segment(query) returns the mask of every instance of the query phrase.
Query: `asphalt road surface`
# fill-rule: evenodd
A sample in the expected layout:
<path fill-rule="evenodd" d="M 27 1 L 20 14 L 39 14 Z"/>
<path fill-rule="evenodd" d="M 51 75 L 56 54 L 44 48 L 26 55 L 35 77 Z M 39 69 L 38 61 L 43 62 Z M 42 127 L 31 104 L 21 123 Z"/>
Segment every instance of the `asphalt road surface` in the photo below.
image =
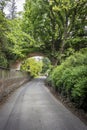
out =
<path fill-rule="evenodd" d="M 0 107 L 0 130 L 87 130 L 87 126 L 68 110 L 58 101 L 53 96 L 49 91 L 44 84 L 44 80 L 43 78 L 37 79 L 35 79 L 24 85 L 15 91 L 10 97 L 6 103 L 1 106 Z"/>

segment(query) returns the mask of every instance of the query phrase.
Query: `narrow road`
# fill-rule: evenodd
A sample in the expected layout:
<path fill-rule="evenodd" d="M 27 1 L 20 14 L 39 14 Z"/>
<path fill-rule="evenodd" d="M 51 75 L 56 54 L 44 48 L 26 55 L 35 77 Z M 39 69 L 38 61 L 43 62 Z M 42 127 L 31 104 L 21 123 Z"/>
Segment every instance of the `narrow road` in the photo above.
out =
<path fill-rule="evenodd" d="M 0 130 L 87 130 L 87 126 L 82 122 L 68 110 L 58 101 L 57 101 L 45 86 L 44 83 L 44 79 L 38 79 L 35 79 L 24 85 L 15 91 L 11 97 L 10 97 L 6 103 L 1 106 L 0 107 Z"/>

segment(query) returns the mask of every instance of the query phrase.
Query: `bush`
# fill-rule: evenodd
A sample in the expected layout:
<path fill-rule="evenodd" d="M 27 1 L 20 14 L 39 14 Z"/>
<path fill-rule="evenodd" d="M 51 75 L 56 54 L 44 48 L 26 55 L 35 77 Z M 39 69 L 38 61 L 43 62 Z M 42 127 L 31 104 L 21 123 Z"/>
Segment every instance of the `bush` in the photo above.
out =
<path fill-rule="evenodd" d="M 86 104 L 87 98 L 87 52 L 82 50 L 80 52 L 76 53 L 65 60 L 62 64 L 58 66 L 54 69 L 53 70 L 50 74 L 48 78 L 50 77 L 50 82 L 57 92 L 58 91 L 61 95 L 65 96 L 65 97 L 70 99 L 70 101 L 72 101 L 77 104 L 75 105 L 77 106 L 84 109 L 85 110 L 87 110 L 86 107 L 87 109 L 87 102 Z"/>
<path fill-rule="evenodd" d="M 84 78 L 79 78 L 79 79 L 76 84 L 75 84 L 73 89 L 72 92 L 72 96 L 74 100 L 75 104 L 76 102 L 79 108 L 80 107 L 87 111 L 87 77 L 82 77 Z M 87 74 L 87 71 L 86 72 Z"/>
<path fill-rule="evenodd" d="M 59 66 L 53 70 L 52 77 L 52 85 L 55 89 L 57 91 L 61 91 L 61 89 L 60 85 L 57 84 L 61 83 L 60 79 L 61 81 L 61 77 L 63 72 L 62 69 L 63 71 L 63 66 L 61 66 L 63 65 Z"/>

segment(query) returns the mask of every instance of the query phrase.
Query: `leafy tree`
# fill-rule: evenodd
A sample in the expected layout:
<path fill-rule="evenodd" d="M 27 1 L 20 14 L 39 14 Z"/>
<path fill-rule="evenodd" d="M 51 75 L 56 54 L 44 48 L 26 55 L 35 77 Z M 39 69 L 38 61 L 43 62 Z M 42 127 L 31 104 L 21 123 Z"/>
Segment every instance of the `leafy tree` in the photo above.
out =
<path fill-rule="evenodd" d="M 7 38 L 6 34 L 8 30 L 8 26 L 7 21 L 2 11 L 0 11 L 0 66 L 2 66 L 7 67 L 8 63 L 7 65 L 7 61 L 6 52 L 5 54 L 7 47 Z"/>
<path fill-rule="evenodd" d="M 42 61 L 38 61 L 34 58 L 27 58 L 29 59 L 25 60 L 21 66 L 21 70 L 23 70 L 28 72 L 32 75 L 31 76 L 37 77 L 36 76 L 40 75 L 39 74 L 42 70 Z"/>
<path fill-rule="evenodd" d="M 82 48 L 87 47 L 87 40 L 85 28 L 87 24 L 86 20 L 86 16 L 87 8 L 86 0 L 78 0 L 80 1 L 72 0 L 74 1 L 68 0 L 49 0 L 51 1 L 43 0 L 33 0 L 35 1 L 30 0 L 26 0 L 24 11 L 23 18 L 18 18 L 10 20 L 11 19 L 6 19 L 4 15 L 1 10 L 1 15 L 2 22 L 0 26 L 2 26 L 1 29 L 2 31 L 3 24 L 5 30 L 8 28 L 8 31 L 3 31 L 1 34 L 3 36 L 0 36 L 3 43 L 1 46 L 3 46 L 4 50 L 4 54 L 6 55 L 7 60 L 12 59 L 14 60 L 26 57 L 30 52 L 37 51 L 41 52 L 46 54 L 49 59 L 56 65 L 61 63 L 66 57 L 72 54 L 73 54 L 74 50 L 76 51 L 81 49 Z M 11 11 L 11 18 L 13 18 L 15 14 L 15 0 L 11 0 L 13 6 L 11 6 L 13 11 L 9 10 Z M 1 3 L 6 2 L 3 4 L 7 3 L 7 0 L 5 1 L 2 0 L 0 4 L 0 5 L 4 5 Z M 70 50 L 73 50 L 71 54 Z M 8 27 L 5 27 L 5 25 L 8 26 Z M 3 45 L 6 44 L 5 46 Z"/>
<path fill-rule="evenodd" d="M 47 48 L 48 50 L 48 47 L 50 52 L 49 39 L 50 36 L 48 34 L 49 28 L 48 24 L 49 26 L 49 19 L 47 19 L 47 15 L 48 3 L 49 2 L 40 0 L 35 1 L 37 0 L 31 1 L 32 0 L 27 0 L 25 6 L 25 10 L 23 20 L 23 27 L 24 31 L 28 34 L 30 34 L 30 35 L 34 40 L 35 41 L 32 45 L 32 47 L 37 48 L 39 48 L 39 51 L 41 51 L 44 53 L 48 52 Z M 46 41 L 46 45 L 45 43 Z"/>
<path fill-rule="evenodd" d="M 77 40 L 77 44 L 79 44 L 79 41 L 84 38 L 85 34 L 85 29 L 84 29 L 87 23 L 86 22 L 86 13 L 87 9 L 86 0 L 82 1 L 81 0 L 79 1 L 62 0 L 60 0 L 62 1 L 58 0 L 54 0 L 50 2 L 51 8 L 52 13 L 54 17 L 52 18 L 54 19 L 56 24 L 57 24 L 58 29 L 57 38 L 61 40 L 58 41 L 60 42 L 59 51 L 61 55 L 61 59 L 62 58 L 62 54 L 63 54 L 66 48 L 66 47 L 67 40 L 71 39 L 70 40 L 74 39 L 74 38 L 79 40 L 78 42 Z M 69 47 L 73 47 L 73 44 L 72 44 L 69 42 L 68 41 Z M 78 34 L 78 30 L 80 34 L 82 31 L 82 35 Z M 83 18 L 84 16 L 84 21 L 82 24 Z M 81 43 L 83 44 L 82 41 Z M 77 28 L 78 25 L 78 29 Z M 75 47 L 74 49 L 76 49 Z M 83 10 L 85 11 L 82 11 Z M 57 43 L 58 45 L 58 42 Z"/>
<path fill-rule="evenodd" d="M 0 11 L 0 49 L 1 53 L 0 54 L 2 54 L 1 57 L 1 61 L 3 61 L 2 67 L 3 65 L 4 67 L 4 60 L 2 60 L 2 57 L 5 58 L 8 68 L 11 62 L 14 62 L 19 59 L 23 59 L 29 52 L 29 50 L 28 52 L 29 48 L 34 40 L 26 33 L 24 32 L 23 31 L 21 27 L 22 23 L 22 18 L 8 19 L 7 19 L 2 11 Z M 5 65 L 6 67 L 6 64 Z"/>
<path fill-rule="evenodd" d="M 23 28 L 25 32 L 31 35 L 31 37 L 33 37 L 36 42 L 34 43 L 34 47 L 37 46 L 39 47 L 42 52 L 47 54 L 56 64 L 60 63 L 63 56 L 67 48 L 72 47 L 75 49 L 76 49 L 75 46 L 73 47 L 73 42 L 76 39 L 79 48 L 87 46 L 86 45 L 86 43 L 87 39 L 83 36 L 85 36 L 85 27 L 87 23 L 86 22 L 86 15 L 87 7 L 86 0 L 82 1 L 83 0 L 78 1 L 64 0 L 53 0 L 47 1 L 37 0 L 32 1 L 30 0 L 26 0 L 25 6 L 24 19 L 24 24 Z M 82 46 L 82 40 L 83 42 L 84 40 L 84 46 Z M 82 24 L 82 22 L 84 18 L 84 22 Z M 81 45 L 79 45 L 79 41 L 81 44 Z"/>
<path fill-rule="evenodd" d="M 25 58 L 29 52 L 28 49 L 29 51 L 29 47 L 32 45 L 30 45 L 33 40 L 29 35 L 22 31 L 21 24 L 22 24 L 22 20 L 19 18 L 15 18 L 17 19 L 8 20 L 8 22 L 9 30 L 7 34 L 8 44 L 8 48 L 6 54 L 8 58 L 8 60 L 12 61 L 13 62 L 17 61 L 15 60 L 20 60 Z"/>

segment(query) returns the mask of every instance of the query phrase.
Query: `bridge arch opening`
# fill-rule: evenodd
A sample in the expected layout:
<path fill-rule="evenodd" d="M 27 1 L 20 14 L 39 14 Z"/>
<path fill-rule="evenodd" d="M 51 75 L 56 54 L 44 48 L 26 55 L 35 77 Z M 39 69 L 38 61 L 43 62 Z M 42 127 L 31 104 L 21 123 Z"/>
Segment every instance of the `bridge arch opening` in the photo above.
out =
<path fill-rule="evenodd" d="M 51 61 L 50 60 L 46 55 L 39 52 L 35 52 L 33 53 L 29 53 L 25 59 L 21 60 L 17 60 L 14 64 L 13 66 L 12 64 L 13 69 L 18 70 L 26 71 L 31 73 L 31 71 L 38 73 L 36 74 L 47 75 L 48 71 L 51 67 Z"/>
<path fill-rule="evenodd" d="M 51 63 L 49 59 L 49 58 L 40 53 L 38 54 L 32 53 L 34 54 L 30 54 L 27 59 L 24 60 L 21 64 L 20 69 L 23 71 L 27 71 L 28 72 L 34 77 L 41 75 L 48 75 L 48 72 L 51 67 Z"/>

